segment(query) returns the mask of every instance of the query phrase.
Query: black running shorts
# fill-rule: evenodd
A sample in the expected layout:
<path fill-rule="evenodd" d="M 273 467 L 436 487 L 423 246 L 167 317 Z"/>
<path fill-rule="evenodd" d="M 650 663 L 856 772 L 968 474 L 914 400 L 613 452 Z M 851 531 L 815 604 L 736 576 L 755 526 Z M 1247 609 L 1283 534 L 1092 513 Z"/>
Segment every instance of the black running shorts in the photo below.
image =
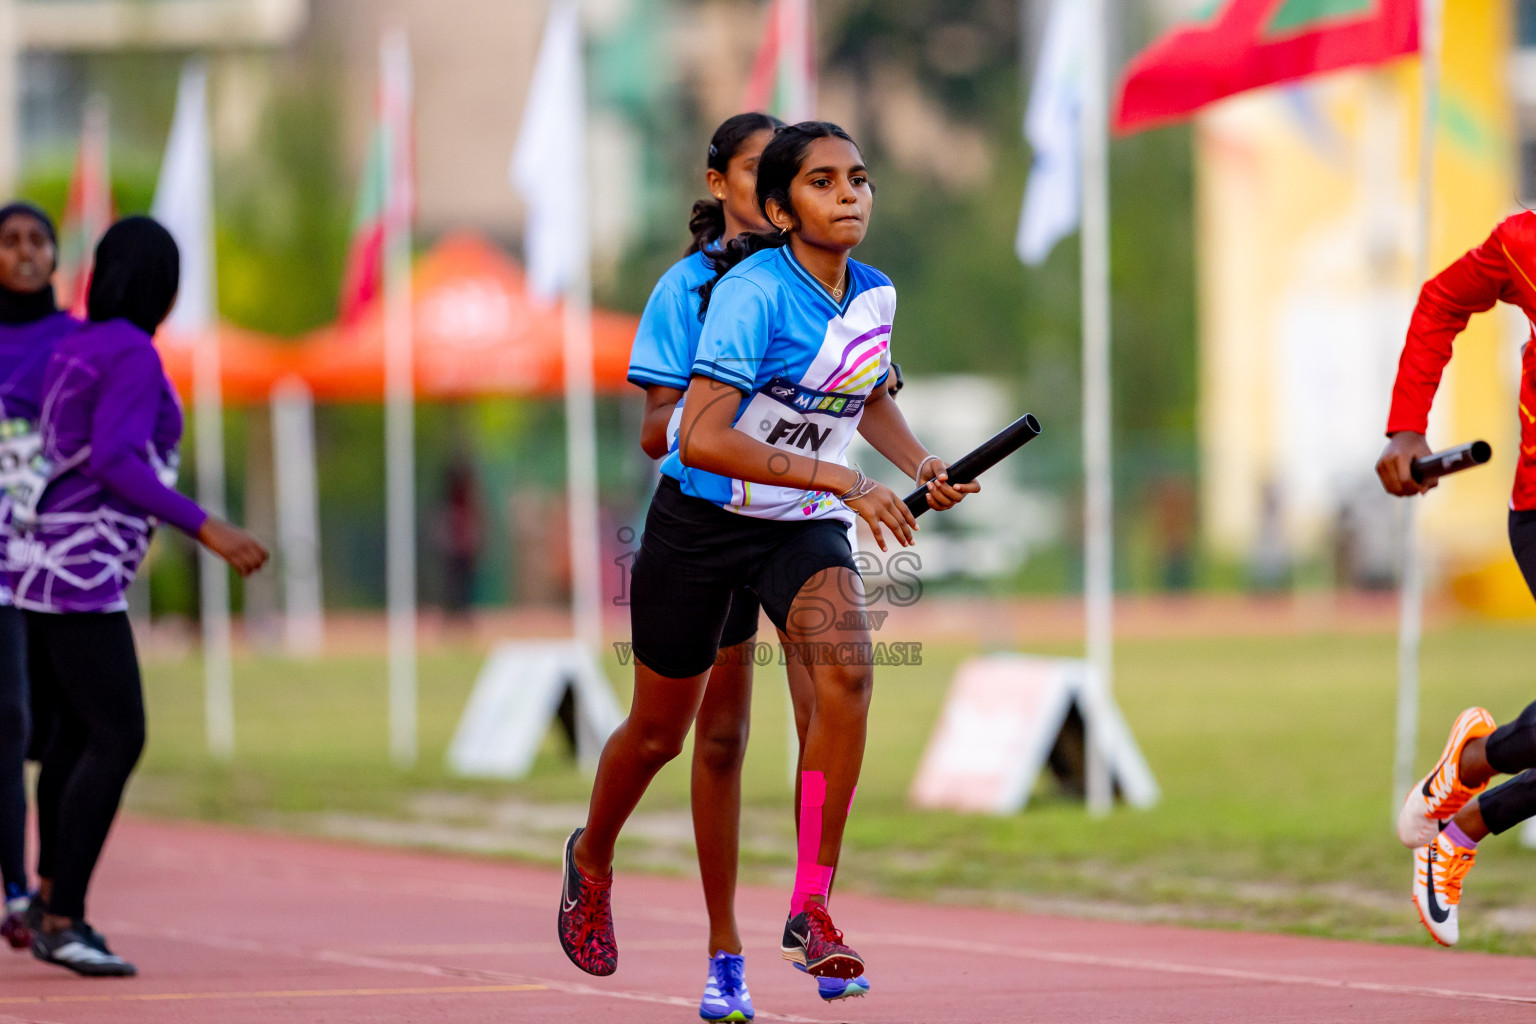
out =
<path fill-rule="evenodd" d="M 1536 597 L 1536 510 L 1511 510 L 1508 519 L 1508 531 L 1512 550 L 1524 578 L 1534 597 Z"/>
<path fill-rule="evenodd" d="M 672 679 L 702 675 L 715 661 L 734 599 L 743 587 L 750 588 L 776 627 L 785 628 L 793 601 L 805 582 L 821 570 L 840 566 L 856 572 L 846 524 L 836 518 L 805 521 L 765 520 L 729 512 L 714 504 L 682 493 L 677 481 L 664 475 L 651 503 L 633 571 L 630 606 L 634 657 L 653 671 Z"/>
<path fill-rule="evenodd" d="M 730 596 L 730 607 L 722 631 L 719 645 L 721 649 L 731 648 L 752 639 L 757 633 L 759 626 L 761 603 L 753 592 L 745 587 L 733 592 Z"/>

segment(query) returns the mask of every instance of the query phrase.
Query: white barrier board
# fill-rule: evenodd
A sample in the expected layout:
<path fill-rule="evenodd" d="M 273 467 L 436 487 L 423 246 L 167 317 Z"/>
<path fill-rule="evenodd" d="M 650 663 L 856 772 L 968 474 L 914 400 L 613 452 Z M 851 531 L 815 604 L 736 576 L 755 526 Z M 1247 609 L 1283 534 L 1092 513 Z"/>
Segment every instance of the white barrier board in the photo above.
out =
<path fill-rule="evenodd" d="M 1095 681 L 1086 661 L 999 653 L 970 659 L 959 668 L 910 790 L 910 799 L 916 806 L 1008 815 L 1024 809 L 1074 705 L 1091 737 L 1102 744 L 1115 788 L 1133 807 L 1148 808 L 1159 800 L 1159 789 L 1120 712 Z"/>
<path fill-rule="evenodd" d="M 625 717 L 592 654 L 573 641 L 561 641 L 522 641 L 499 644 L 491 653 L 481 671 L 447 753 L 448 768 L 460 776 L 505 779 L 525 778 L 568 690 L 573 694 L 576 713 L 576 741 L 578 760 L 591 769 L 609 735 Z"/>

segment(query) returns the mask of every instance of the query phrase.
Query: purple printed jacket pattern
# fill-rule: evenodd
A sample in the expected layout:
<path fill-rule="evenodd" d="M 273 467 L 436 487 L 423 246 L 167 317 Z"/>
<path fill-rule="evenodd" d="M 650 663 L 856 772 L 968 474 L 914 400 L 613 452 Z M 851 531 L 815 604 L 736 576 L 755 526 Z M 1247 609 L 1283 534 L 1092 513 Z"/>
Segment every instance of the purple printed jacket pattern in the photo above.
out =
<path fill-rule="evenodd" d="M 80 323 L 65 312 L 57 312 L 29 323 L 0 325 L 0 420 L 13 424 L 24 420 L 34 431 L 39 418 L 45 372 L 58 340 L 78 328 Z M 0 605 L 10 605 L 12 597 L 5 572 L 7 552 L 12 534 L 9 496 L 0 490 Z"/>
<path fill-rule="evenodd" d="M 173 489 L 183 428 L 182 408 L 149 335 L 126 321 L 88 322 L 58 341 L 44 374 L 40 420 L 43 455 L 51 467 L 34 509 L 15 508 L 12 535 L 8 540 L 5 574 L 16 606 L 27 610 L 54 613 L 111 612 L 127 609 L 126 591 L 142 561 L 158 522 L 162 520 L 195 537 L 207 516 L 198 505 Z"/>

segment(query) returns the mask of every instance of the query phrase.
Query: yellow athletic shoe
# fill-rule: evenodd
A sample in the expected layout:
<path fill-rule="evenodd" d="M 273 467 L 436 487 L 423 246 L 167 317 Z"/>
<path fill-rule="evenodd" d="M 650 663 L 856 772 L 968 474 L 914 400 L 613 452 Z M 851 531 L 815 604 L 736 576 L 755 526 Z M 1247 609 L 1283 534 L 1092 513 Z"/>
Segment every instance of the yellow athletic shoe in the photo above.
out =
<path fill-rule="evenodd" d="M 1415 851 L 1415 867 L 1413 899 L 1423 924 L 1437 942 L 1445 946 L 1454 946 L 1459 938 L 1458 909 L 1464 877 L 1475 862 L 1476 850 L 1457 846 L 1442 832 L 1435 841 Z"/>
<path fill-rule="evenodd" d="M 1463 785 L 1459 778 L 1459 761 L 1466 744 L 1473 739 L 1489 735 L 1497 726 L 1490 713 L 1483 708 L 1473 707 L 1462 712 L 1455 721 L 1440 760 L 1434 769 L 1408 793 L 1397 823 L 1397 835 L 1406 847 L 1417 849 L 1434 842 L 1441 822 L 1449 820 L 1471 799 L 1487 788 L 1487 781 L 1475 788 Z"/>

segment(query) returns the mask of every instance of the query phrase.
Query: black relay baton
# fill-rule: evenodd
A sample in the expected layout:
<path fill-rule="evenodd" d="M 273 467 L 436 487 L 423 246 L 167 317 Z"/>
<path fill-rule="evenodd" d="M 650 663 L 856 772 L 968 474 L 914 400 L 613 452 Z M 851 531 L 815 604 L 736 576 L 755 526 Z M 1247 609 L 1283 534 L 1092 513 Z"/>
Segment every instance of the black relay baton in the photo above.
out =
<path fill-rule="evenodd" d="M 949 484 L 969 483 L 1040 434 L 1041 428 L 1037 419 L 1031 414 L 1026 414 L 949 466 L 946 471 Z M 930 509 L 926 496 L 928 489 L 926 483 L 905 497 L 904 502 L 915 518 Z"/>
<path fill-rule="evenodd" d="M 1491 444 L 1482 440 L 1477 440 L 1412 460 L 1410 467 L 1410 474 L 1416 483 L 1423 484 L 1437 479 L 1443 476 L 1489 462 L 1492 453 Z"/>

